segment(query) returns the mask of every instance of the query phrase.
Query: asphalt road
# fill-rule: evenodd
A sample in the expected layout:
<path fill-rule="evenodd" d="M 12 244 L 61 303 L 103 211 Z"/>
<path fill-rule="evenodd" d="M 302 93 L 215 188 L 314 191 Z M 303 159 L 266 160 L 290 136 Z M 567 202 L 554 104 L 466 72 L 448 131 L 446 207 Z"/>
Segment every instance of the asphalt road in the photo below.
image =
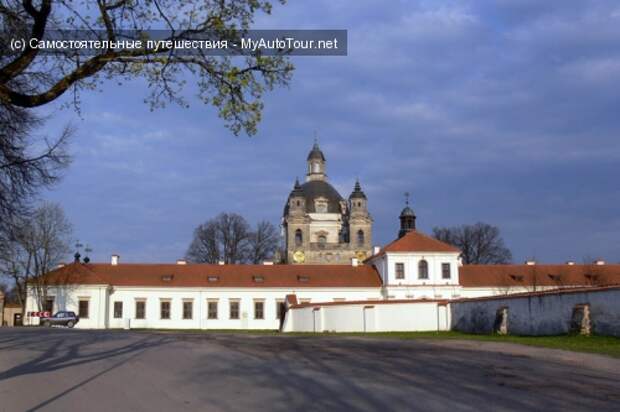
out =
<path fill-rule="evenodd" d="M 457 341 L 395 340 L 349 337 L 279 336 L 213 333 L 200 334 L 19 328 L 0 328 L 0 411 L 48 410 L 53 411 L 160 411 L 319 410 L 323 412 L 338 410 L 494 410 L 620 410 L 620 360 L 599 356 L 505 344 Z"/>

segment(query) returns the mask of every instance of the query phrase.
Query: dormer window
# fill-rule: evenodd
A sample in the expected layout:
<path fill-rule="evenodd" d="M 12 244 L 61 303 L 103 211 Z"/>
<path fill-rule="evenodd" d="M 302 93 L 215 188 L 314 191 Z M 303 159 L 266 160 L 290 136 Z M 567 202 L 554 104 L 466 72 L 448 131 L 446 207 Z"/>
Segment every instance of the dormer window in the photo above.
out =
<path fill-rule="evenodd" d="M 263 283 L 264 281 L 264 276 L 260 275 L 257 275 L 253 276 L 253 281 L 256 283 Z"/>
<path fill-rule="evenodd" d="M 516 275 L 512 274 L 510 275 L 509 275 L 513 280 L 521 282 L 522 280 L 523 282 L 524 276 L 522 275 Z"/>
<path fill-rule="evenodd" d="M 219 280 L 219 276 L 211 275 L 210 274 L 207 278 L 208 282 L 218 282 Z"/>
<path fill-rule="evenodd" d="M 308 277 L 310 276 L 304 275 L 298 275 L 297 278 L 299 282 L 308 282 L 310 278 Z"/>
<path fill-rule="evenodd" d="M 327 213 L 328 211 L 328 202 L 325 198 L 320 198 L 315 200 L 315 209 L 316 213 Z"/>
<path fill-rule="evenodd" d="M 175 275 L 164 275 L 161 277 L 162 281 L 167 282 L 169 282 L 173 280 L 174 276 Z"/>

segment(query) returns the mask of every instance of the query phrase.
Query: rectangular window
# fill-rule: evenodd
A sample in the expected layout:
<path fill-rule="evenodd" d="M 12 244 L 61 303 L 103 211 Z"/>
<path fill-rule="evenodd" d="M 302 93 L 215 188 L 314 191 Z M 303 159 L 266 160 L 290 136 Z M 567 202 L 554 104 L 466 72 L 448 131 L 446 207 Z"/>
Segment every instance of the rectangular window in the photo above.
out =
<path fill-rule="evenodd" d="M 160 318 L 163 319 L 170 319 L 170 301 L 161 301 L 160 304 Z"/>
<path fill-rule="evenodd" d="M 285 312 L 285 302 L 282 300 L 276 300 L 276 313 L 277 319 L 283 319 Z"/>
<path fill-rule="evenodd" d="M 145 319 L 145 306 L 146 302 L 144 301 L 136 301 L 136 308 L 135 318 L 138 319 Z"/>
<path fill-rule="evenodd" d="M 89 300 L 85 299 L 83 300 L 79 300 L 78 313 L 79 311 L 78 316 L 83 319 L 88 319 L 89 315 Z"/>
<path fill-rule="evenodd" d="M 264 301 L 255 301 L 254 304 L 254 318 L 257 319 L 264 319 Z"/>
<path fill-rule="evenodd" d="M 123 302 L 119 301 L 115 301 L 117 302 L 114 302 L 114 318 L 118 319 L 123 317 Z"/>
<path fill-rule="evenodd" d="M 396 279 L 404 279 L 404 263 L 395 263 Z"/>
<path fill-rule="evenodd" d="M 54 301 L 54 297 L 47 297 L 44 304 L 43 311 L 49 312 L 53 312 Z"/>
<path fill-rule="evenodd" d="M 239 319 L 239 301 L 232 301 L 230 302 L 229 315 L 230 319 Z"/>
<path fill-rule="evenodd" d="M 450 279 L 451 277 L 451 267 L 450 263 L 442 263 L 442 278 L 445 279 Z"/>
<path fill-rule="evenodd" d="M 208 301 L 208 319 L 217 319 L 218 317 L 218 301 L 214 300 L 212 301 Z"/>
<path fill-rule="evenodd" d="M 191 301 L 183 301 L 183 319 L 192 319 L 193 317 L 193 302 Z"/>

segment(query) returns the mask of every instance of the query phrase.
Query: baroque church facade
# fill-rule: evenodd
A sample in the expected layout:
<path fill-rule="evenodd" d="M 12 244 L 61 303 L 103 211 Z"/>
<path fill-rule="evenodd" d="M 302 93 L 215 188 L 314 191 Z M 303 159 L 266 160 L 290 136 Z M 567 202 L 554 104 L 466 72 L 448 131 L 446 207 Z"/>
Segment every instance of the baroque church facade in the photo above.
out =
<path fill-rule="evenodd" d="M 372 219 L 368 210 L 368 200 L 358 180 L 347 200 L 328 182 L 326 171 L 326 159 L 317 142 L 307 156 L 307 168 L 306 181 L 302 184 L 297 180 L 286 201 L 282 220 L 285 248 L 285 262 L 291 264 L 350 264 L 353 258 L 362 261 L 371 255 L 372 243 Z"/>

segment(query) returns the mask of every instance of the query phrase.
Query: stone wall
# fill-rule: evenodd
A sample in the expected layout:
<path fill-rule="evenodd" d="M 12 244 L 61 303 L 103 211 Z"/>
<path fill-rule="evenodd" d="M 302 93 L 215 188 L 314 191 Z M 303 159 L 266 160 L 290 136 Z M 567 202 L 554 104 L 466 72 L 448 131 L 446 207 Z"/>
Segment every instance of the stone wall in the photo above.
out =
<path fill-rule="evenodd" d="M 600 335 L 620 336 L 620 286 L 584 289 L 564 290 L 553 292 L 545 292 L 466 299 L 450 302 L 451 328 L 458 331 L 472 333 L 506 333 L 518 335 L 531 335 L 536 336 L 588 332 Z"/>

